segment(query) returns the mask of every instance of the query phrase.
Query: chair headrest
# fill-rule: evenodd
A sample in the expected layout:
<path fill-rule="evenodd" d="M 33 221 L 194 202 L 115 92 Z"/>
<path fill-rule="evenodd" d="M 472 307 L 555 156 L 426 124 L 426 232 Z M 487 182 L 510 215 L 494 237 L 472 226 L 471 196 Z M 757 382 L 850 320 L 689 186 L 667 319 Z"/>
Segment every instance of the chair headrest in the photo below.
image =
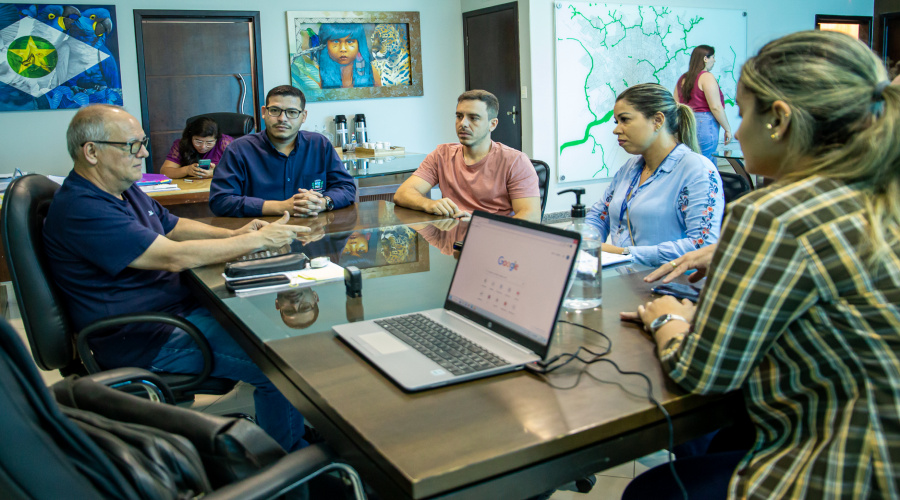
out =
<path fill-rule="evenodd" d="M 239 113 L 227 112 L 213 112 L 190 117 L 186 121 L 186 127 L 196 120 L 203 117 L 210 118 L 218 124 L 220 132 L 236 138 L 245 135 L 255 132 L 255 126 L 254 117 L 249 115 Z"/>

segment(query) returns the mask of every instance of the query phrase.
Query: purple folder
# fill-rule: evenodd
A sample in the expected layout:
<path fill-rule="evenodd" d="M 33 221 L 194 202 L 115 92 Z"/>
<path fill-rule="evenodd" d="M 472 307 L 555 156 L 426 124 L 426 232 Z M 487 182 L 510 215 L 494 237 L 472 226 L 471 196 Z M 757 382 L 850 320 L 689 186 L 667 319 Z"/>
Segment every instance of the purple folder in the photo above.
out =
<path fill-rule="evenodd" d="M 135 182 L 139 186 L 143 186 L 160 184 L 171 183 L 173 180 L 162 174 L 144 173 L 139 181 Z"/>

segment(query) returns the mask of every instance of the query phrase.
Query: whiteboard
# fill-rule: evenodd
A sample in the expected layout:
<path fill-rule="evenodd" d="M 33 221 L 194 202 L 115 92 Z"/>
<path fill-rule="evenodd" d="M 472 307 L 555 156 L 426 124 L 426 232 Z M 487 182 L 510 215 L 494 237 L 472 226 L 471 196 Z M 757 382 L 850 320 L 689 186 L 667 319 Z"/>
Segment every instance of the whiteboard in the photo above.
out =
<path fill-rule="evenodd" d="M 691 52 L 699 44 L 715 46 L 716 63 L 712 70 L 725 96 L 725 110 L 733 132 L 737 129 L 739 119 L 735 96 L 740 69 L 747 57 L 747 14 L 744 10 L 559 2 L 555 4 L 558 161 L 557 178 L 560 183 L 612 177 L 631 156 L 621 148 L 612 132 L 614 127 L 613 110 L 616 96 L 629 86 L 640 83 L 656 82 L 673 91 L 678 78 L 687 71 Z"/>

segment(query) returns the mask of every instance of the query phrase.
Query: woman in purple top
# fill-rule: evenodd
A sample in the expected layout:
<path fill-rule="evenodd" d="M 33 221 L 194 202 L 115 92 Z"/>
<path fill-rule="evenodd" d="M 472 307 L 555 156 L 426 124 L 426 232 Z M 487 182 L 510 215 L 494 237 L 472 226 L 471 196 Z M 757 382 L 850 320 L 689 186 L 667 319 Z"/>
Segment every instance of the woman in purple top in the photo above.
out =
<path fill-rule="evenodd" d="M 678 102 L 686 104 L 692 108 L 696 120 L 698 140 L 702 155 L 708 158 L 715 166 L 716 162 L 713 156 L 718 145 L 720 125 L 724 132 L 724 143 L 728 144 L 732 137 L 731 129 L 724 111 L 724 97 L 714 76 L 709 72 L 715 63 L 715 48 L 707 45 L 699 45 L 693 50 L 690 60 L 688 72 L 680 77 L 676 86 L 675 96 Z"/>
<path fill-rule="evenodd" d="M 230 136 L 220 133 L 217 123 L 210 118 L 202 117 L 190 123 L 185 129 L 181 139 L 174 141 L 171 149 L 160 169 L 160 173 L 172 178 L 181 178 L 189 176 L 204 178 L 212 177 L 214 169 L 219 162 L 226 148 L 234 139 Z M 199 160 L 210 160 L 208 167 L 199 165 Z"/>

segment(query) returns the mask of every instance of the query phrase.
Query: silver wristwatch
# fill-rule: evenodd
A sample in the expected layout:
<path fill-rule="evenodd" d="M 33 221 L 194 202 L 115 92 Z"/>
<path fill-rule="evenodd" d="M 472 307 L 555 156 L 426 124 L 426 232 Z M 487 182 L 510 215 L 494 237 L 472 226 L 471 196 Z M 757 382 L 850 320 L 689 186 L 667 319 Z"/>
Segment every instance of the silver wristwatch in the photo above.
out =
<path fill-rule="evenodd" d="M 649 327 L 651 335 L 655 337 L 657 332 L 661 327 L 667 323 L 672 320 L 678 320 L 687 323 L 689 323 L 685 318 L 679 315 L 671 314 L 665 314 L 653 320 Z"/>
<path fill-rule="evenodd" d="M 623 247 L 622 253 L 620 254 L 625 255 L 630 255 L 630 249 L 627 247 Z"/>

